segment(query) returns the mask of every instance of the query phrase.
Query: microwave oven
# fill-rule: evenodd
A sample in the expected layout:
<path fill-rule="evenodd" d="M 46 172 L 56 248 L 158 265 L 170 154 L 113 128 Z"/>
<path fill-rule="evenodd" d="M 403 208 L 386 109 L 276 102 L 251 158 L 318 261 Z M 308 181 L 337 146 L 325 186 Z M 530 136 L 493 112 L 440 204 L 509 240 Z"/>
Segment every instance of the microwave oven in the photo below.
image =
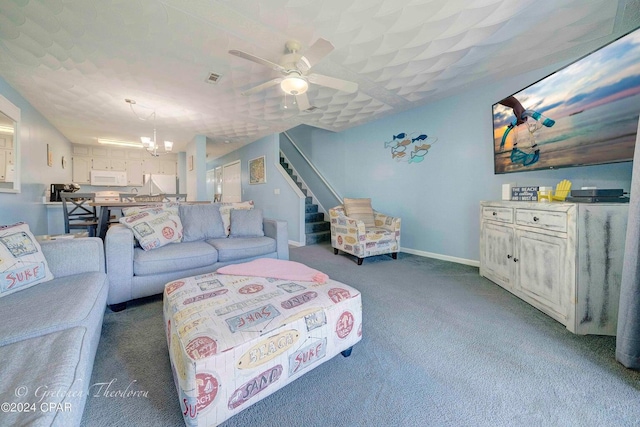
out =
<path fill-rule="evenodd" d="M 127 186 L 127 175 L 125 171 L 92 170 L 90 172 L 90 184 L 93 186 Z"/>

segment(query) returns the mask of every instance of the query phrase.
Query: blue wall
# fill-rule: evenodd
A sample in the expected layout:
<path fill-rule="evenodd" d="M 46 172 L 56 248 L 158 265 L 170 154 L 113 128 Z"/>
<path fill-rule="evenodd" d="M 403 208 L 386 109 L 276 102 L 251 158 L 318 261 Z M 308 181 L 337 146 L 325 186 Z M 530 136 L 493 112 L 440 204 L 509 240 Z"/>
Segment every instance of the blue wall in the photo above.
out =
<path fill-rule="evenodd" d="M 264 217 L 286 220 L 288 225 L 288 238 L 291 243 L 304 243 L 304 236 L 302 232 L 304 224 L 301 224 L 300 218 L 304 218 L 304 198 L 301 193 L 295 191 L 287 177 L 283 175 L 279 161 L 279 140 L 278 135 L 270 135 L 210 162 L 206 165 L 208 170 L 239 160 L 241 161 L 241 171 L 242 201 L 253 200 L 256 208 L 262 209 Z M 266 183 L 262 184 L 249 184 L 248 160 L 265 155 Z M 275 194 L 275 190 L 279 190 L 279 194 Z"/>
<path fill-rule="evenodd" d="M 503 80 L 500 84 L 489 85 L 339 133 L 334 133 L 305 126 L 294 129 L 296 143 L 342 197 L 371 197 L 375 208 L 382 212 L 402 217 L 403 222 L 402 247 L 404 251 L 474 262 L 479 258 L 479 200 L 500 200 L 502 183 L 554 186 L 563 178 L 571 180 L 574 187 L 591 186 L 630 189 L 632 163 L 499 175 L 493 175 L 493 160 L 491 107 L 493 103 L 558 69 L 559 65 Z M 0 78 L 0 93 L 20 108 L 22 116 L 21 147 L 22 192 L 18 194 L 0 193 L 0 225 L 25 220 L 38 235 L 47 233 L 46 210 L 41 203 L 43 192 L 50 182 L 71 182 L 71 143 L 21 96 Z M 243 185 L 243 200 L 254 200 L 267 216 L 289 221 L 289 240 L 302 242 L 298 196 L 278 169 L 278 135 L 272 135 L 207 164 L 207 170 L 238 159 L 242 160 Z M 399 132 L 423 132 L 438 138 L 422 163 L 409 164 L 391 159 L 389 148 L 384 148 L 384 142 Z M 261 155 L 267 155 L 267 184 L 249 185 L 247 160 Z M 46 166 L 46 143 L 54 153 L 54 167 Z M 70 164 L 63 170 L 59 162 L 64 154 Z M 274 195 L 274 189 L 280 189 L 280 195 Z"/>
<path fill-rule="evenodd" d="M 34 234 L 48 234 L 46 209 L 42 202 L 42 198 L 50 183 L 70 183 L 72 178 L 71 159 L 72 147 L 70 142 L 57 130 L 25 99 L 0 77 L 0 93 L 21 110 L 21 122 L 20 145 L 21 159 L 20 163 L 21 193 L 16 194 L 8 193 L 0 193 L 0 224 L 10 224 L 21 221 L 28 223 Z M 53 153 L 54 161 L 51 167 L 47 166 L 47 143 Z M 63 155 L 67 161 L 67 166 L 63 170 L 61 161 Z"/>
<path fill-rule="evenodd" d="M 475 264 L 479 258 L 479 201 L 484 200 L 501 200 L 501 184 L 555 186 L 562 178 L 571 180 L 574 188 L 589 186 L 630 189 L 632 163 L 583 167 L 494 175 L 492 129 L 492 104 L 552 72 L 561 66 L 556 66 L 508 79 L 499 84 L 489 85 L 421 107 L 338 133 L 302 126 L 289 132 L 302 150 L 342 197 L 370 197 L 375 210 L 402 218 L 402 235 L 401 246 L 404 251 Z M 384 143 L 400 132 L 422 132 L 438 138 L 421 163 L 397 162 L 391 158 L 390 148 L 384 148 Z"/>

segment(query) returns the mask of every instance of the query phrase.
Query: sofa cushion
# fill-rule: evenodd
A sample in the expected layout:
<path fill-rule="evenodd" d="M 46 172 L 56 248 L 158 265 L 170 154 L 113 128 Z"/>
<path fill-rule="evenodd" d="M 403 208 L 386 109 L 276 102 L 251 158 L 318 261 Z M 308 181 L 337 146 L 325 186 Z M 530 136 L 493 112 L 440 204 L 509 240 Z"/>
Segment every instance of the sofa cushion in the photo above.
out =
<path fill-rule="evenodd" d="M 46 260 L 38 243 L 26 223 L 18 223 L 7 226 L 0 226 L 0 298 L 13 293 L 53 279 Z"/>
<path fill-rule="evenodd" d="M 2 383 L 0 398 L 1 402 L 35 405 L 36 411 L 2 411 L 2 425 L 41 426 L 62 426 L 79 425 L 82 417 L 89 379 L 83 376 L 83 370 L 80 361 L 85 357 L 83 345 L 88 340 L 86 327 L 76 327 L 5 345 L 0 347 L 0 376 Z M 25 395 L 15 396 L 21 390 L 25 390 Z M 57 404 L 61 404 L 62 410 L 55 410 Z M 62 402 L 69 403 L 66 407 Z M 47 405 L 44 411 L 42 405 Z M 49 404 L 53 405 L 49 411 Z"/>
<path fill-rule="evenodd" d="M 210 204 L 181 204 L 179 207 L 179 212 L 183 227 L 183 242 L 189 242 L 217 238 L 222 238 L 226 236 L 222 218 L 218 205 Z"/>
<path fill-rule="evenodd" d="M 226 236 L 230 235 L 230 212 L 233 210 L 249 210 L 254 208 L 254 204 L 253 201 L 247 201 L 243 202 L 233 202 L 216 204 L 219 208 L 223 221 Z"/>
<path fill-rule="evenodd" d="M 174 243 L 149 251 L 145 251 L 139 248 L 134 248 L 133 271 L 134 275 L 140 276 L 165 273 L 195 268 L 202 267 L 214 264 L 218 259 L 218 253 L 215 248 L 203 241 L 198 241 L 194 242 L 188 242 Z"/>
<path fill-rule="evenodd" d="M 375 226 L 374 213 L 371 204 L 371 198 L 344 198 L 344 205 L 346 216 L 356 220 L 360 220 L 364 222 L 365 227 Z"/>
<path fill-rule="evenodd" d="M 183 227 L 178 212 L 178 206 L 164 206 L 162 207 L 154 207 L 146 209 L 141 209 L 138 213 L 131 215 L 128 211 L 125 217 L 120 218 L 119 222 L 131 229 L 143 250 L 149 250 L 161 247 L 172 242 L 178 242 L 182 240 Z"/>
<path fill-rule="evenodd" d="M 0 346 L 5 344 L 64 329 L 74 326 L 85 325 L 92 318 L 97 318 L 101 321 L 106 305 L 106 299 L 108 291 L 108 280 L 106 274 L 102 272 L 90 272 L 57 278 L 45 283 L 5 297 L 0 300 L 2 307 L 2 322 L 0 322 Z"/>
<path fill-rule="evenodd" d="M 249 238 L 217 239 L 206 240 L 206 241 L 218 251 L 218 261 L 222 262 L 233 261 L 240 259 L 249 258 L 268 254 L 276 251 L 276 243 L 275 239 L 268 237 L 253 237 Z"/>
<path fill-rule="evenodd" d="M 256 237 L 260 237 L 264 236 L 263 225 L 263 215 L 261 209 L 243 210 L 234 210 L 236 209 L 230 211 L 230 231 L 229 238 Z"/>

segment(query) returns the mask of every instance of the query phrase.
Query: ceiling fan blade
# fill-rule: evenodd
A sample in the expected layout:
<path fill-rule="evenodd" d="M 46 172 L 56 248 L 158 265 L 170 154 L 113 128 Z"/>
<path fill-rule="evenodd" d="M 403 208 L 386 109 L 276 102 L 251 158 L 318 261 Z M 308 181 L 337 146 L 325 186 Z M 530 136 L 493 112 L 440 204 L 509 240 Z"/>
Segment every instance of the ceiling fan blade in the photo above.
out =
<path fill-rule="evenodd" d="M 355 93 L 358 89 L 358 85 L 357 83 L 323 75 L 317 74 L 311 74 L 307 76 L 308 81 L 312 83 L 350 93 Z"/>
<path fill-rule="evenodd" d="M 297 68 L 303 73 L 305 73 L 331 52 L 334 50 L 334 46 L 328 41 L 320 37 L 305 53 L 296 64 Z"/>
<path fill-rule="evenodd" d="M 282 78 L 276 78 L 244 91 L 240 93 L 244 96 L 248 96 L 278 84 L 282 81 Z"/>
<path fill-rule="evenodd" d="M 280 71 L 286 71 L 281 65 L 274 63 L 268 60 L 264 59 L 243 51 L 237 50 L 229 50 L 229 53 L 233 55 L 265 66 L 273 70 Z"/>
<path fill-rule="evenodd" d="M 304 111 L 310 108 L 311 108 L 306 92 L 302 94 L 298 95 L 295 96 L 296 102 L 300 111 Z"/>

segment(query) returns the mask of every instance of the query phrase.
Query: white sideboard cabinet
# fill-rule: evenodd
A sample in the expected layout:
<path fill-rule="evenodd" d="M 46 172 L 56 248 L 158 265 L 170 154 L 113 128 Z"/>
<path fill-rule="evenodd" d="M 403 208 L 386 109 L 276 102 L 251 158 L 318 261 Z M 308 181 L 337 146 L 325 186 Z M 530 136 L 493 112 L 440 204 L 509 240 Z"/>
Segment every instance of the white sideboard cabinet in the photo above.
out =
<path fill-rule="evenodd" d="M 563 324 L 569 331 L 578 334 L 616 335 L 618 308 L 626 230 L 628 205 L 620 203 L 582 203 L 482 201 L 480 205 L 480 274 L 489 279 Z"/>

